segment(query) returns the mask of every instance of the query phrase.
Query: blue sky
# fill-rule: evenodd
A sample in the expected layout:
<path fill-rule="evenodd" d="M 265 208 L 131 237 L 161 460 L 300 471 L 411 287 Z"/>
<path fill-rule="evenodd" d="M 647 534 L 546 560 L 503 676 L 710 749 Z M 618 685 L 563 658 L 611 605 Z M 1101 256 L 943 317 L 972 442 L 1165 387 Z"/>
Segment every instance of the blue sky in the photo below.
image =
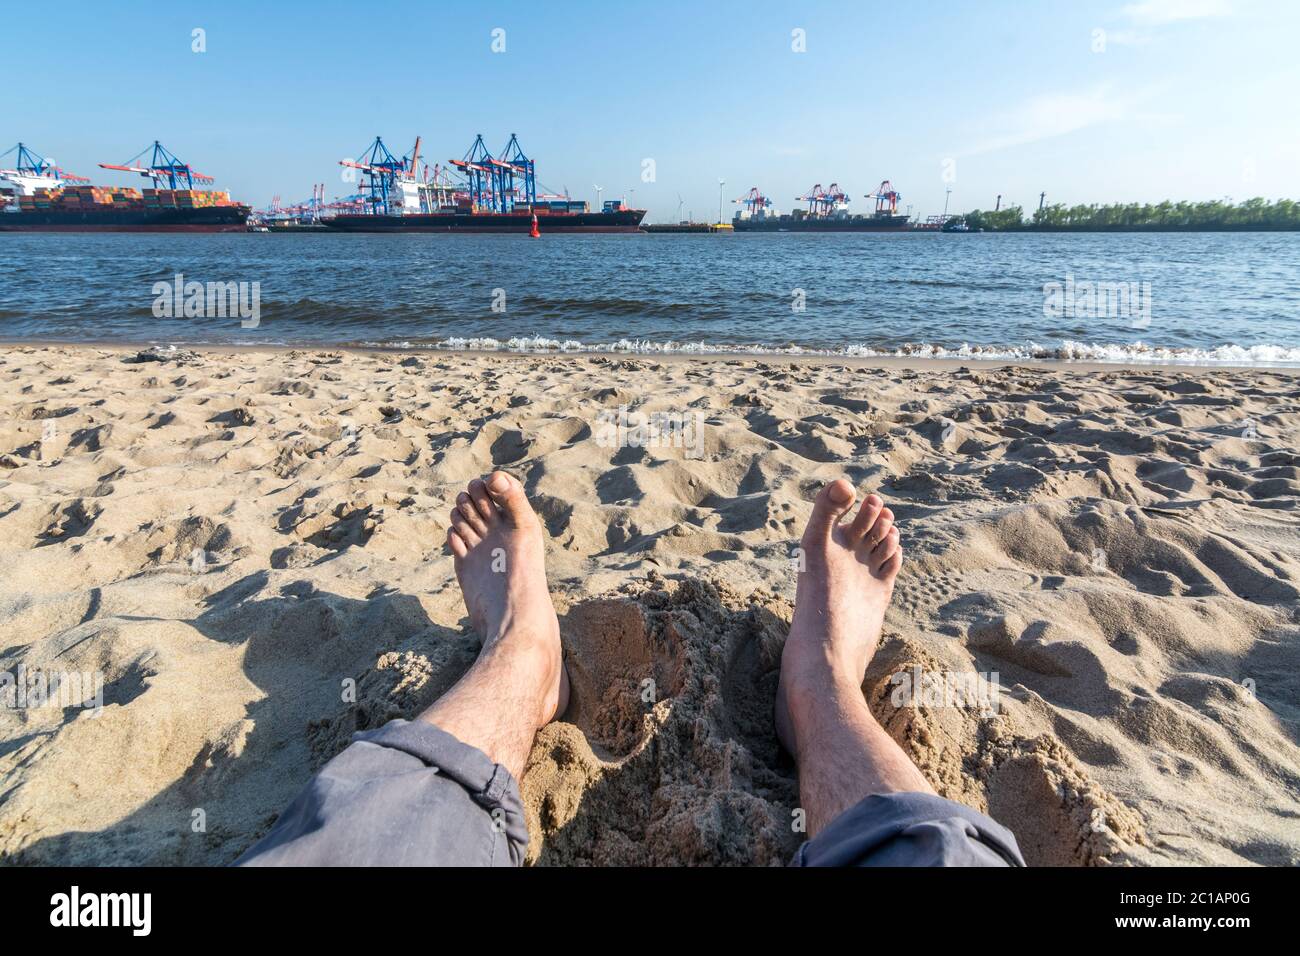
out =
<path fill-rule="evenodd" d="M 70 170 L 103 182 L 139 184 L 138 178 L 98 170 L 95 162 L 123 162 L 155 138 L 243 200 L 263 207 L 275 193 L 286 201 L 307 198 L 314 182 L 325 182 L 329 197 L 352 191 L 336 161 L 357 154 L 379 133 L 397 155 L 408 152 L 418 132 L 431 159 L 460 158 L 480 131 L 494 150 L 516 132 L 548 189 L 590 199 L 628 194 L 656 220 L 676 219 L 679 199 L 700 219 L 717 217 L 720 177 L 728 201 L 757 185 L 787 211 L 812 184 L 837 182 L 865 209 L 864 195 L 888 177 L 917 215 L 941 212 L 948 187 L 953 211 L 992 207 L 997 194 L 1032 207 L 1044 189 L 1050 201 L 1089 202 L 1300 196 L 1300 58 L 1300 4 L 1284 0 L 1021 0 L 921 0 L 904 3 L 645 2 L 315 3 L 65 3 L 54 21 L 5 37 L 9 97 L 0 113 L 0 150 L 22 139 Z M 193 29 L 206 31 L 206 53 L 191 52 Z M 504 30 L 505 52 L 491 50 L 497 28 Z M 794 30 L 804 30 L 805 52 L 795 52 Z M 654 160 L 654 182 L 642 180 L 646 159 Z"/>

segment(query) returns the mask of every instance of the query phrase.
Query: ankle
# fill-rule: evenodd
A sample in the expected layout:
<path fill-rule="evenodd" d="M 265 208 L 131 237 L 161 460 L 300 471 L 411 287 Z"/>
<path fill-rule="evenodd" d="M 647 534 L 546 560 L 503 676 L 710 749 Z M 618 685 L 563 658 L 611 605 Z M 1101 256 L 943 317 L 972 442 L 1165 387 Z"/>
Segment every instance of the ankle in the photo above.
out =
<path fill-rule="evenodd" d="M 518 675 L 519 687 L 531 687 L 531 694 L 538 700 L 543 718 L 538 727 L 550 720 L 547 707 L 554 708 L 554 696 L 563 666 L 561 647 L 557 633 L 553 636 L 525 632 L 519 629 L 514 629 L 501 637 L 486 644 L 480 656 L 480 661 L 508 667 L 511 673 Z"/>
<path fill-rule="evenodd" d="M 797 666 L 788 666 L 784 660 L 781 672 L 781 688 L 791 715 L 796 720 L 819 708 L 828 707 L 840 709 L 846 706 L 854 707 L 859 704 L 866 710 L 866 703 L 862 693 L 860 677 L 838 662 L 826 659 L 812 662 L 802 662 Z"/>
<path fill-rule="evenodd" d="M 534 615 L 513 615 L 508 613 L 500 620 L 490 622 L 485 630 L 484 648 L 501 648 L 522 653 L 537 651 L 543 653 L 553 653 L 559 648 L 559 634 L 558 625 L 553 612 L 545 617 Z"/>
<path fill-rule="evenodd" d="M 781 669 L 781 680 L 784 685 L 801 693 L 823 695 L 831 691 L 859 691 L 863 676 L 829 645 L 796 649 L 788 644 L 782 656 Z"/>

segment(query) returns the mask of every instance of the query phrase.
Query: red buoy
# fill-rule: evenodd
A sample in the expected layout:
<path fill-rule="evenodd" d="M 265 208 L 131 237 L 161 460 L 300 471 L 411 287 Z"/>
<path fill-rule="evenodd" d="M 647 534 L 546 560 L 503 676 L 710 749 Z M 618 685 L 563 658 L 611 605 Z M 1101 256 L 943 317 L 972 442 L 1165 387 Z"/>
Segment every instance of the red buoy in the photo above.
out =
<path fill-rule="evenodd" d="M 540 238 L 540 233 L 538 219 L 535 213 L 532 216 L 530 232 L 529 235 L 533 238 Z"/>

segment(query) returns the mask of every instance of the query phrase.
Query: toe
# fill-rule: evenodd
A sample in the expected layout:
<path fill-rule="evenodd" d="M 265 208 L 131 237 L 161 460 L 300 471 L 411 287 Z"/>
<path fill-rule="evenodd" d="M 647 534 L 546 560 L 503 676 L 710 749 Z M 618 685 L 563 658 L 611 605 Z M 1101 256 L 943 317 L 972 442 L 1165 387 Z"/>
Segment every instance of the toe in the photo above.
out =
<path fill-rule="evenodd" d="M 900 547 L 900 535 L 897 527 L 892 527 L 887 534 L 872 550 L 868 556 L 868 563 L 872 570 L 876 571 L 887 562 Z"/>
<path fill-rule="evenodd" d="M 842 516 L 850 509 L 855 498 L 854 488 L 845 479 L 837 479 L 824 487 L 815 500 L 805 535 L 811 535 L 821 539 L 827 538 Z"/>
<path fill-rule="evenodd" d="M 490 526 L 499 519 L 499 512 L 488 494 L 485 483 L 480 479 L 475 479 L 468 485 L 468 493 L 475 507 L 487 526 Z"/>
<path fill-rule="evenodd" d="M 469 494 L 461 491 L 456 500 L 457 510 L 463 517 L 467 524 L 477 532 L 480 538 L 487 533 L 487 526 Z"/>
<path fill-rule="evenodd" d="M 891 528 L 893 528 L 894 514 L 889 508 L 883 508 L 875 521 L 864 536 L 863 541 L 868 550 L 874 548 L 887 537 Z"/>
<path fill-rule="evenodd" d="M 516 527 L 520 527 L 531 520 L 535 520 L 535 516 L 519 481 L 505 472 L 496 471 L 487 477 L 486 490 L 507 522 Z"/>
<path fill-rule="evenodd" d="M 465 558 L 468 553 L 468 547 L 464 541 L 454 528 L 448 530 L 448 545 L 454 556 L 459 559 Z"/>
<path fill-rule="evenodd" d="M 898 573 L 901 568 L 903 557 L 903 552 L 900 546 L 893 551 L 891 555 L 875 572 L 876 576 L 883 581 L 891 583 Z"/>
<path fill-rule="evenodd" d="M 870 530 L 884 507 L 883 500 L 875 493 L 869 495 L 864 500 L 849 530 L 849 538 L 855 544 Z"/>
<path fill-rule="evenodd" d="M 458 509 L 451 511 L 451 518 L 452 530 L 460 537 L 467 548 L 474 548 L 481 540 L 481 534 L 470 524 L 470 519 L 466 517 L 462 510 Z"/>

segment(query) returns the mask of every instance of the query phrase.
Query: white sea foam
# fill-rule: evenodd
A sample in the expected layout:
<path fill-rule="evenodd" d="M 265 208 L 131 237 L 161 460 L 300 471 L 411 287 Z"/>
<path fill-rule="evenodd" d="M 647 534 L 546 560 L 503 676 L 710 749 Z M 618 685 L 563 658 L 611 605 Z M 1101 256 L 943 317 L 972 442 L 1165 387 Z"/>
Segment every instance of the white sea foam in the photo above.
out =
<path fill-rule="evenodd" d="M 366 342 L 368 347 L 425 348 L 460 351 L 490 351 L 532 353 L 565 353 L 761 355 L 943 359 L 956 360 L 1031 360 L 1126 364 L 1230 365 L 1235 366 L 1300 366 L 1300 347 L 1269 345 L 1224 345 L 1207 348 L 1172 348 L 1136 342 L 1129 344 L 1103 344 L 1065 340 L 1054 346 L 1030 342 L 1015 346 L 962 345 L 954 348 L 921 343 L 892 348 L 850 343 L 836 348 L 811 348 L 792 344 L 781 346 L 750 344 L 634 340 L 588 343 L 572 339 L 559 340 L 538 336 L 522 336 L 502 340 L 491 337 L 454 337 L 418 345 L 408 342 Z"/>

